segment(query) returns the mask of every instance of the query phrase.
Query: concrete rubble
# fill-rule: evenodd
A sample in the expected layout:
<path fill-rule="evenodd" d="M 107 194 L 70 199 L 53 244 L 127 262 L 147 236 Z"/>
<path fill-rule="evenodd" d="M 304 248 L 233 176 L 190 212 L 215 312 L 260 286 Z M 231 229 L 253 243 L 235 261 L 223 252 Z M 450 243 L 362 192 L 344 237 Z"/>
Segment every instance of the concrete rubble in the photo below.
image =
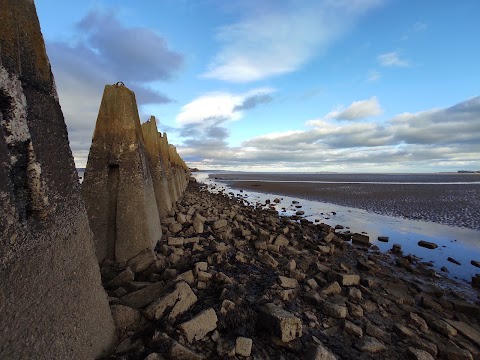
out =
<path fill-rule="evenodd" d="M 157 249 L 157 259 L 149 268 L 136 272 L 133 280 L 116 289 L 108 288 L 111 307 L 127 304 L 135 294 L 145 290 L 146 301 L 132 304 L 132 312 L 124 312 L 122 327 L 132 330 L 123 333 L 121 353 L 112 357 L 120 359 L 160 358 L 165 359 L 222 359 L 226 358 L 271 359 L 472 359 L 480 357 L 480 309 L 476 289 L 458 287 L 419 262 L 410 258 L 408 268 L 396 260 L 407 258 L 401 253 L 384 254 L 372 247 L 345 241 L 328 225 L 281 217 L 271 209 L 245 204 L 243 200 L 223 193 L 210 193 L 204 185 L 191 182 L 162 225 L 163 237 Z M 127 269 L 116 264 L 116 269 L 103 279 L 106 285 Z M 318 246 L 335 246 L 335 252 L 322 252 Z M 182 287 L 190 300 L 185 302 L 177 289 Z M 170 227 L 181 218 L 181 228 Z M 177 306 L 182 306 L 182 311 L 171 317 Z M 195 229 L 200 223 L 203 231 L 199 233 Z M 157 299 L 147 295 L 156 291 Z M 129 324 L 134 319 L 140 325 Z M 139 310 L 143 319 L 137 318 Z"/>

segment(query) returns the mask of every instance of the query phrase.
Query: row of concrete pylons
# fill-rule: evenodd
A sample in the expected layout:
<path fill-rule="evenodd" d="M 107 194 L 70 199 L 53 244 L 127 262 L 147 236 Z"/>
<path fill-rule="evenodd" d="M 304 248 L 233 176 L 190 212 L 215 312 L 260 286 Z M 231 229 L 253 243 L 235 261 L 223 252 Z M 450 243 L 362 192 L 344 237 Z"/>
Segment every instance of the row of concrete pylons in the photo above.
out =
<path fill-rule="evenodd" d="M 142 251 L 151 251 L 161 237 L 160 216 L 168 211 L 185 189 L 189 171 L 165 136 L 158 134 L 153 119 L 141 128 L 134 94 L 123 86 L 107 86 L 99 113 L 83 187 L 83 200 L 65 124 L 33 0 L 0 0 L 0 359 L 93 359 L 107 355 L 116 340 L 116 332 L 106 293 L 102 287 L 98 261 L 108 258 L 122 262 Z"/>
<path fill-rule="evenodd" d="M 82 192 L 95 241 L 97 257 L 100 263 L 106 259 L 120 263 L 124 263 L 144 251 L 153 252 L 156 245 L 162 236 L 161 227 L 161 218 L 165 217 L 186 188 L 190 174 L 188 168 L 177 152 L 175 147 L 168 143 L 167 136 L 158 132 L 154 116 L 141 125 L 134 93 L 121 83 L 105 86 L 90 150 L 85 176 L 82 186 Z"/>

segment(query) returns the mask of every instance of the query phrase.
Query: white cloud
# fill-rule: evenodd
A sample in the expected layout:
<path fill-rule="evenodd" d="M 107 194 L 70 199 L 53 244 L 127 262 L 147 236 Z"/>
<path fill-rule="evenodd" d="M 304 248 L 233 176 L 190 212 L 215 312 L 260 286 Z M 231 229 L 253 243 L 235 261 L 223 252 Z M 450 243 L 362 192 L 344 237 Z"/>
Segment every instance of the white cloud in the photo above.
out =
<path fill-rule="evenodd" d="M 329 45 L 343 35 L 361 15 L 379 5 L 383 1 L 377 0 L 335 1 L 327 0 L 322 1 L 312 0 L 303 2 L 287 2 L 291 6 L 286 10 L 280 6 L 272 6 L 268 12 L 252 11 L 255 15 L 237 23 L 219 28 L 217 38 L 224 45 L 209 66 L 203 77 L 233 82 L 247 82 L 260 80 L 272 76 L 295 71 L 311 59 L 325 51 Z"/>
<path fill-rule="evenodd" d="M 381 66 L 388 67 L 409 67 L 410 65 L 409 61 L 400 58 L 399 53 L 396 51 L 393 52 L 385 53 L 378 56 L 378 60 Z"/>
<path fill-rule="evenodd" d="M 307 121 L 305 125 L 312 126 L 325 126 L 326 124 L 325 120 L 356 120 L 380 115 L 383 111 L 376 96 L 366 100 L 356 101 L 346 108 L 342 106 L 337 109 L 326 114 L 323 119 L 313 120 Z"/>
<path fill-rule="evenodd" d="M 199 124 L 211 120 L 215 121 L 221 120 L 225 121 L 230 120 L 239 120 L 242 116 L 242 109 L 249 109 L 254 107 L 260 103 L 265 102 L 269 95 L 274 92 L 274 89 L 268 88 L 259 88 L 240 94 L 234 94 L 226 92 L 212 92 L 198 97 L 182 107 L 180 112 L 175 119 L 180 125 L 195 124 Z"/>

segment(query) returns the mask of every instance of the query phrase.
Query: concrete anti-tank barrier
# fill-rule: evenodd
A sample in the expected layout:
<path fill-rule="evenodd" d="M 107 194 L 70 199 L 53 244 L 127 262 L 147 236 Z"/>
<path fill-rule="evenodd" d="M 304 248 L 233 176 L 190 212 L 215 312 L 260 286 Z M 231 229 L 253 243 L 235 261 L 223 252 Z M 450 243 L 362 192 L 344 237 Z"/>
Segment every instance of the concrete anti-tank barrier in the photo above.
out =
<path fill-rule="evenodd" d="M 68 141 L 67 132 L 34 4 L 32 0 L 0 0 L 0 237 L 0 359 L 34 358 L 39 359 L 91 359 L 106 355 L 116 338 L 115 329 L 105 293 L 101 286 L 100 273 L 86 211 L 81 197 L 77 174 Z"/>

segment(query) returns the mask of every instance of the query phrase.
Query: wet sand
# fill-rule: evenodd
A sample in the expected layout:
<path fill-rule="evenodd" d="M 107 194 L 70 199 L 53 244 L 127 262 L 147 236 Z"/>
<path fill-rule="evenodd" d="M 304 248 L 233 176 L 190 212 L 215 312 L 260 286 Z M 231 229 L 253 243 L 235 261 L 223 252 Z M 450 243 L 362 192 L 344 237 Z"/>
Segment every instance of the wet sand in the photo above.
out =
<path fill-rule="evenodd" d="M 317 201 L 327 202 L 344 206 L 359 208 L 379 214 L 433 222 L 458 227 L 464 227 L 480 231 L 480 176 L 475 174 L 446 174 L 394 175 L 382 174 L 378 175 L 338 174 L 266 174 L 236 173 L 234 174 L 215 174 L 209 175 L 220 181 L 225 182 L 233 188 L 297 197 Z"/>

